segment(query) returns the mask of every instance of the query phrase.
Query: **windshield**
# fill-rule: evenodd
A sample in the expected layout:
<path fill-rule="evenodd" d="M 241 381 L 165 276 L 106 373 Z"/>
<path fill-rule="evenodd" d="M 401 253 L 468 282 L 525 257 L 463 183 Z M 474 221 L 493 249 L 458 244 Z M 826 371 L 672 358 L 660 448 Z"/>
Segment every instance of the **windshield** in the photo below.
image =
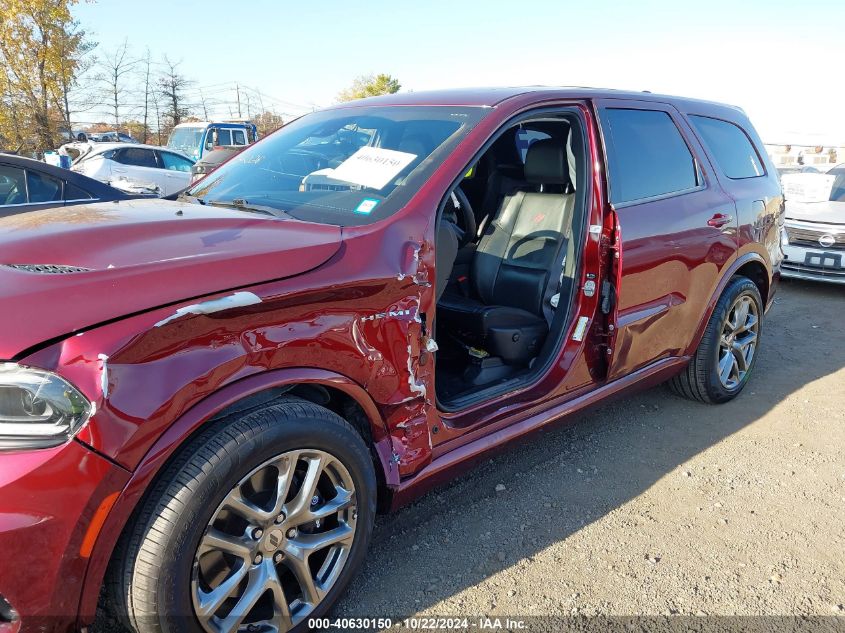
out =
<path fill-rule="evenodd" d="M 172 131 L 167 143 L 167 147 L 181 152 L 195 159 L 199 157 L 200 149 L 203 135 L 205 131 L 205 127 L 186 127 L 182 128 L 176 128 Z"/>
<path fill-rule="evenodd" d="M 387 217 L 401 208 L 428 178 L 437 166 L 484 115 L 487 109 L 474 107 L 417 106 L 383 106 L 328 110 L 307 115 L 291 123 L 255 145 L 251 146 L 198 183 L 187 194 L 210 203 L 240 203 L 270 207 L 302 220 L 347 226 L 366 224 Z"/>

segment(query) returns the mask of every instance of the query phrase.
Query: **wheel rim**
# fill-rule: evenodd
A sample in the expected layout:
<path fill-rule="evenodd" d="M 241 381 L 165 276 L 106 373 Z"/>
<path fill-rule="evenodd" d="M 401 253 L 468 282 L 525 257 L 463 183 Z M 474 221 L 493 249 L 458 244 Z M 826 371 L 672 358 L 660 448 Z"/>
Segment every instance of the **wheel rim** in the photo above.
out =
<path fill-rule="evenodd" d="M 200 541 L 194 557 L 192 573 L 192 596 L 195 613 L 202 627 L 210 633 L 244 631 L 264 633 L 287 631 L 311 614 L 336 582 L 346 563 L 354 540 L 357 515 L 354 484 L 348 470 L 333 456 L 323 451 L 310 449 L 286 452 L 264 463 L 247 475 L 229 493 L 215 511 Z"/>
<path fill-rule="evenodd" d="M 737 389 L 744 381 L 751 366 L 756 349 L 759 330 L 759 317 L 757 303 L 749 295 L 742 295 L 734 302 L 722 327 L 719 342 L 718 372 L 721 385 L 730 390 Z"/>

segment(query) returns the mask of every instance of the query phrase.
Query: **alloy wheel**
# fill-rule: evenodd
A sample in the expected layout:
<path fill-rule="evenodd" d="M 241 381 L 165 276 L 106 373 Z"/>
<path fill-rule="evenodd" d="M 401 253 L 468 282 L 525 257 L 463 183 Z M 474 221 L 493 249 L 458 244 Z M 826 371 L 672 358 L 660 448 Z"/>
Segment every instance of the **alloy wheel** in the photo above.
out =
<path fill-rule="evenodd" d="M 346 467 L 330 454 L 315 448 L 286 452 L 266 462 L 247 475 L 229 492 L 212 516 L 195 553 L 192 572 L 192 597 L 195 614 L 203 628 L 210 633 L 246 631 L 260 633 L 282 633 L 302 622 L 320 603 L 338 579 L 346 563 L 354 540 L 357 515 L 354 483 Z"/>
<path fill-rule="evenodd" d="M 737 389 L 743 382 L 751 366 L 756 349 L 759 330 L 759 317 L 757 304 L 749 295 L 743 294 L 734 301 L 723 324 L 719 340 L 718 374 L 721 384 L 729 390 Z"/>

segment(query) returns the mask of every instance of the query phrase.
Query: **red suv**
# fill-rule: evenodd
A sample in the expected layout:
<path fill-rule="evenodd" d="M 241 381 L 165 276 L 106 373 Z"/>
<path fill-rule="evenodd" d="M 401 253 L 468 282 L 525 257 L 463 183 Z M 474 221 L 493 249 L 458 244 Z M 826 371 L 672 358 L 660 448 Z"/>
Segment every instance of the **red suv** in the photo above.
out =
<path fill-rule="evenodd" d="M 736 397 L 752 374 L 763 320 L 780 276 L 782 197 L 776 173 L 746 115 L 736 107 L 643 93 L 532 88 L 405 94 L 359 101 L 306 115 L 244 151 L 173 201 L 135 200 L 21 214 L 0 220 L 0 517 L 0 630 L 66 630 L 90 624 L 99 601 L 137 632 L 287 631 L 327 612 L 363 562 L 376 511 L 393 509 L 457 473 L 489 450 L 623 391 L 668 380 L 678 394 L 714 404 Z"/>

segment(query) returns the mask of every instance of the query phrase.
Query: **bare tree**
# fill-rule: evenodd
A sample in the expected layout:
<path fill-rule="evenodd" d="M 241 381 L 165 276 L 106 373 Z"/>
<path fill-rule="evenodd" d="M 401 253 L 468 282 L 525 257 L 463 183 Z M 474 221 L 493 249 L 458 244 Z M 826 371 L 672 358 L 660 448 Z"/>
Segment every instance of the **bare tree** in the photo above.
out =
<path fill-rule="evenodd" d="M 139 61 L 141 70 L 141 78 L 143 82 L 143 107 L 142 124 L 143 122 L 142 143 L 146 144 L 148 140 L 150 99 L 154 98 L 154 91 L 151 83 L 152 75 L 151 66 L 152 68 L 152 58 L 149 48 L 147 48 L 144 57 Z"/>
<path fill-rule="evenodd" d="M 128 40 L 125 39 L 123 43 L 115 49 L 107 53 L 98 61 L 99 73 L 96 80 L 100 83 L 104 103 L 111 109 L 115 126 L 119 126 L 121 107 L 125 102 L 125 98 L 127 91 L 128 76 L 134 71 L 140 61 L 132 58 L 129 52 Z"/>
<path fill-rule="evenodd" d="M 160 91 L 166 103 L 165 116 L 168 125 L 172 127 L 179 124 L 181 120 L 190 114 L 190 108 L 184 103 L 183 92 L 194 83 L 188 79 L 177 69 L 181 62 L 172 62 L 165 54 L 164 59 L 164 70 L 159 82 Z"/>

